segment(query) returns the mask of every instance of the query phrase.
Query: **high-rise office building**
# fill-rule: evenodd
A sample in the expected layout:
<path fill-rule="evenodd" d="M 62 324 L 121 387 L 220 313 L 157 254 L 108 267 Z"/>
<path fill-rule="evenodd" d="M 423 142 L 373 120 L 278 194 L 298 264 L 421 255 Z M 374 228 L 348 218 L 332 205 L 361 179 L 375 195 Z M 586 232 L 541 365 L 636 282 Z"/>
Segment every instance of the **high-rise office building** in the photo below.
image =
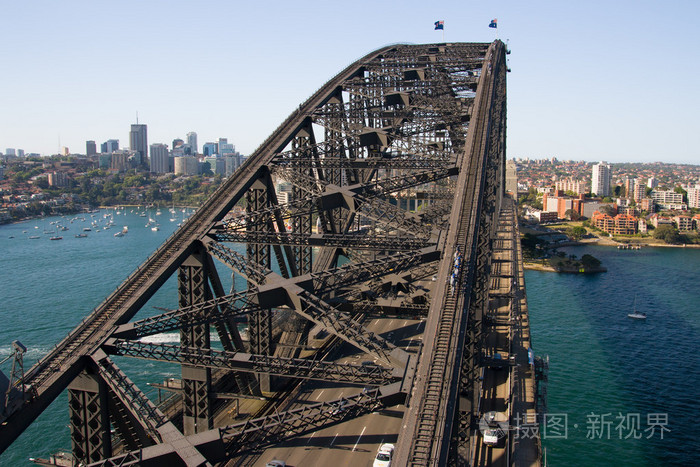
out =
<path fill-rule="evenodd" d="M 220 140 L 218 147 L 218 151 L 221 156 L 234 155 L 236 154 L 235 147 L 233 144 L 223 143 Z"/>
<path fill-rule="evenodd" d="M 195 132 L 189 132 L 186 136 L 187 140 L 187 144 L 190 146 L 191 150 L 191 154 L 195 155 L 198 151 L 197 137 L 197 133 Z"/>
<path fill-rule="evenodd" d="M 167 145 L 158 143 L 150 145 L 150 171 L 154 173 L 168 173 L 170 165 L 169 162 L 169 154 Z"/>
<path fill-rule="evenodd" d="M 86 155 L 89 156 L 95 155 L 97 151 L 96 150 L 96 145 L 95 141 L 91 140 L 87 141 L 86 142 Z"/>
<path fill-rule="evenodd" d="M 101 144 L 101 153 L 105 154 L 112 153 L 119 150 L 119 140 L 111 139 Z"/>
<path fill-rule="evenodd" d="M 138 153 L 136 164 L 139 165 L 146 162 L 148 154 L 147 133 L 147 125 L 143 124 L 132 124 L 130 134 L 130 149 Z"/>
<path fill-rule="evenodd" d="M 611 191 L 612 177 L 611 168 L 608 164 L 601 162 L 598 164 L 594 164 L 592 170 L 592 187 L 591 192 L 597 196 L 606 197 L 611 195 Z"/>
<path fill-rule="evenodd" d="M 212 155 L 218 154 L 218 143 L 208 142 L 203 145 L 203 154 L 205 157 L 210 156 L 214 156 Z"/>

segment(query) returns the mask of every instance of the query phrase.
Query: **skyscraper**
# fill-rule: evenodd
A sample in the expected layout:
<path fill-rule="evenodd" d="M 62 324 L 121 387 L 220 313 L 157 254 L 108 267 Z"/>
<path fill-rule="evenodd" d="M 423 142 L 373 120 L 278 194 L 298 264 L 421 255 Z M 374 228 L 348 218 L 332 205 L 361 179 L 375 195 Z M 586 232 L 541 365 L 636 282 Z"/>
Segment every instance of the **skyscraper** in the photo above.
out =
<path fill-rule="evenodd" d="M 167 145 L 158 143 L 150 145 L 150 171 L 154 173 L 165 173 L 169 172 L 169 155 Z"/>
<path fill-rule="evenodd" d="M 197 133 L 195 132 L 188 132 L 186 136 L 187 140 L 187 144 L 189 144 L 191 151 L 192 155 L 197 154 L 198 150 L 197 137 Z"/>
<path fill-rule="evenodd" d="M 218 143 L 208 142 L 203 145 L 203 154 L 205 157 L 208 156 L 212 156 L 216 154 L 218 154 Z"/>
<path fill-rule="evenodd" d="M 604 197 L 610 196 L 611 192 L 612 175 L 610 166 L 603 162 L 598 163 L 600 164 L 594 164 L 592 168 L 592 186 L 591 193 Z"/>
<path fill-rule="evenodd" d="M 145 162 L 148 155 L 147 132 L 147 125 L 143 124 L 132 124 L 130 134 L 130 150 L 138 152 L 137 162 L 136 160 L 137 166 Z"/>
<path fill-rule="evenodd" d="M 101 144 L 101 153 L 105 154 L 112 153 L 119 150 L 119 140 L 111 139 Z"/>
<path fill-rule="evenodd" d="M 86 155 L 89 156 L 95 155 L 97 151 L 96 150 L 96 145 L 95 141 L 91 140 L 87 141 L 86 142 Z"/>

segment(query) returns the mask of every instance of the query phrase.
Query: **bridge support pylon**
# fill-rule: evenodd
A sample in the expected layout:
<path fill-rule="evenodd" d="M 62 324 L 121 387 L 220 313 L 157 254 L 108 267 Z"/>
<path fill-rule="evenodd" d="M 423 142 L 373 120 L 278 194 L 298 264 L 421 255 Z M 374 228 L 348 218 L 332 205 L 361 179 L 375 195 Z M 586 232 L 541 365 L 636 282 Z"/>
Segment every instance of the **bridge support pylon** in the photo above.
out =
<path fill-rule="evenodd" d="M 183 411 L 183 432 L 185 436 L 209 430 L 213 427 L 211 400 L 211 392 L 212 378 L 210 369 L 186 365 L 182 365 Z M 185 260 L 179 269 L 178 276 L 179 306 L 184 307 L 200 303 L 211 298 L 207 282 L 206 260 L 203 256 L 207 254 L 204 248 L 200 245 L 190 257 Z M 191 326 L 184 326 L 181 330 L 181 345 L 187 347 L 195 347 L 205 349 L 210 349 L 210 326 L 206 324 L 199 324 Z"/>
<path fill-rule="evenodd" d="M 110 425 L 108 406 L 108 396 L 106 384 L 97 376 L 83 371 L 68 387 L 69 410 L 72 451 L 75 460 L 82 464 L 87 464 L 111 457 L 112 453 Z"/>

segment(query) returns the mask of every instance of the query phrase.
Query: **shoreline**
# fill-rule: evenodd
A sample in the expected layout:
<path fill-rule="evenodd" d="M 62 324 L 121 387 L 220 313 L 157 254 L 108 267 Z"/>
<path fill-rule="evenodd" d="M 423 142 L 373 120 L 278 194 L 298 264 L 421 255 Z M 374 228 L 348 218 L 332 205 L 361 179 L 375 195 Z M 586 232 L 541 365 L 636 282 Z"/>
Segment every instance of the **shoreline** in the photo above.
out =
<path fill-rule="evenodd" d="M 119 207 L 145 208 L 148 209 L 159 209 L 162 207 L 158 205 L 140 205 L 136 204 L 132 205 L 126 205 L 120 204 L 118 205 L 104 206 L 102 205 L 98 206 L 93 209 L 88 211 L 82 210 L 77 210 L 72 212 L 60 213 L 45 215 L 28 216 L 20 219 L 12 220 L 5 222 L 0 222 L 0 226 L 16 224 L 35 220 L 39 220 L 51 217 L 64 217 L 92 213 L 104 209 L 113 209 Z M 188 206 L 175 206 L 175 208 L 198 209 L 198 207 Z M 166 207 L 173 207 L 163 205 Z"/>
<path fill-rule="evenodd" d="M 642 241 L 626 242 L 618 242 L 608 238 L 597 237 L 594 239 L 589 239 L 581 240 L 576 244 L 566 245 L 569 246 L 592 245 L 608 246 L 612 247 L 625 246 L 654 247 L 671 248 L 700 248 L 700 244 L 681 244 L 679 245 L 663 243 L 651 243 Z"/>
<path fill-rule="evenodd" d="M 523 268 L 526 270 L 534 270 L 544 272 L 551 272 L 565 274 L 596 274 L 600 273 L 607 272 L 607 268 L 603 267 L 599 267 L 594 270 L 581 271 L 572 269 L 570 270 L 558 270 L 553 267 L 548 265 L 544 265 L 536 263 L 528 262 L 523 261 Z"/>

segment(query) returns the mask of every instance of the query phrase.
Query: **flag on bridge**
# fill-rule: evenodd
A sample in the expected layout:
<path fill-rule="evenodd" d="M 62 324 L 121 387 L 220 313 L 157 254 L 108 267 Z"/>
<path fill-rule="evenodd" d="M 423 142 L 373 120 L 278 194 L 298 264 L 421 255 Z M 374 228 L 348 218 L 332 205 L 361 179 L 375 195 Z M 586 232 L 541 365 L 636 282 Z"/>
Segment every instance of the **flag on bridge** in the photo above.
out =
<path fill-rule="evenodd" d="M 433 24 L 435 24 L 435 30 L 444 30 L 444 21 L 437 21 Z"/>
<path fill-rule="evenodd" d="M 492 19 L 489 25 L 490 28 L 497 28 L 497 19 Z"/>

